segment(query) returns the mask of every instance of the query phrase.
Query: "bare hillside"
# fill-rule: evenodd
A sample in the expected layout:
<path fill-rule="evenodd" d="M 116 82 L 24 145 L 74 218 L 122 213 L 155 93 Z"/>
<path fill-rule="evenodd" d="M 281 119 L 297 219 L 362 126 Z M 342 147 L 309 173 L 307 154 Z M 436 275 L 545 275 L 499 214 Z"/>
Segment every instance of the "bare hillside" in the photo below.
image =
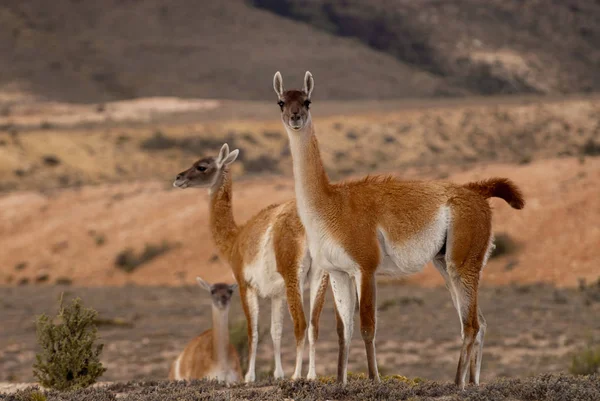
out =
<path fill-rule="evenodd" d="M 442 79 L 452 89 L 458 88 L 465 93 L 491 94 L 506 93 L 561 93 L 595 91 L 600 90 L 600 81 L 597 72 L 600 62 L 600 30 L 598 26 L 600 3 L 583 0 L 556 1 L 552 0 L 426 0 L 422 1 L 402 0 L 350 0 L 342 2 L 334 0 L 251 0 L 255 5 L 291 19 L 303 21 L 323 31 L 341 37 L 355 38 L 368 47 L 390 54 L 398 60 Z M 447 92 L 454 96 L 458 92 Z"/>
<path fill-rule="evenodd" d="M 175 3 L 162 0 L 89 2 L 25 0 L 9 0 L 0 4 L 0 56 L 4 60 L 0 78 L 0 89 L 32 93 L 48 99 L 79 102 L 93 102 L 149 96 L 168 96 L 237 99 L 268 99 L 272 94 L 271 80 L 275 71 L 280 69 L 300 83 L 305 69 L 315 69 L 322 77 L 321 93 L 324 98 L 385 97 L 433 95 L 440 80 L 427 73 L 406 65 L 386 54 L 372 50 L 351 39 L 340 38 L 253 7 L 242 0 L 214 1 L 179 1 Z"/>
<path fill-rule="evenodd" d="M 598 17 L 600 6 L 592 1 L 512 0 L 426 1 L 354 0 L 339 2 L 327 0 L 179 1 L 175 3 L 162 0 L 93 2 L 64 0 L 6 0 L 0 6 L 0 56 L 4 62 L 0 74 L 0 91 L 15 96 L 23 93 L 52 100 L 79 102 L 94 102 L 152 96 L 168 96 L 231 99 L 267 99 L 272 95 L 270 82 L 274 71 L 280 70 L 297 83 L 308 68 L 318 76 L 320 99 L 380 99 L 510 93 L 533 93 L 550 94 L 597 91 L 600 87 L 597 71 L 600 64 Z"/>

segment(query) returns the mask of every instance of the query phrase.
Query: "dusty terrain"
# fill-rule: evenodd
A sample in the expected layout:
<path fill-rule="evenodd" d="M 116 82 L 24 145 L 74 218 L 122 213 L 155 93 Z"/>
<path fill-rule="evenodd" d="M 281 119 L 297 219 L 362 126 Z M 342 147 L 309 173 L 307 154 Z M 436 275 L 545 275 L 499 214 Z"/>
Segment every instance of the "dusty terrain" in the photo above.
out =
<path fill-rule="evenodd" d="M 35 343 L 34 315 L 55 312 L 60 291 L 78 297 L 100 312 L 100 333 L 106 346 L 102 359 L 108 368 L 104 381 L 164 379 L 169 362 L 189 339 L 208 326 L 208 301 L 193 283 L 198 274 L 211 281 L 232 279 L 228 266 L 218 258 L 208 231 L 208 192 L 202 189 L 172 189 L 172 178 L 196 158 L 215 152 L 225 140 L 243 152 L 234 169 L 234 215 L 241 223 L 266 205 L 293 197 L 290 156 L 275 104 L 155 98 L 105 104 L 101 107 L 27 101 L 2 120 L 0 139 L 0 284 L 0 382 L 31 382 Z M 481 304 L 490 328 L 487 336 L 483 377 L 488 386 L 468 394 L 476 400 L 505 389 L 508 399 L 557 399 L 553 395 L 594 389 L 585 383 L 564 375 L 497 382 L 493 379 L 567 372 L 574 352 L 600 338 L 597 253 L 600 236 L 600 136 L 600 103 L 595 97 L 566 99 L 472 99 L 468 101 L 324 103 L 315 113 L 326 166 L 333 179 L 347 179 L 369 172 L 391 173 L 404 178 L 446 179 L 461 183 L 493 176 L 509 176 L 524 190 L 528 206 L 519 212 L 494 199 L 494 229 L 505 252 L 491 259 L 483 274 Z M 456 312 L 437 272 L 427 265 L 423 272 L 395 283 L 382 283 L 379 299 L 378 360 L 383 373 L 445 381 L 452 379 L 460 341 Z M 285 382 L 235 390 L 240 398 L 319 395 L 331 399 L 339 396 L 335 386 L 293 385 Z M 334 374 L 337 346 L 330 297 L 322 317 L 322 335 L 319 345 L 319 374 Z M 444 383 L 431 383 L 423 387 L 397 388 L 391 385 L 363 390 L 397 397 L 460 397 Z M 164 390 L 165 383 L 146 383 L 97 394 L 97 399 L 123 391 L 133 399 L 144 393 Z M 261 377 L 268 376 L 272 356 L 269 336 L 263 336 L 258 367 Z M 352 345 L 351 370 L 364 373 L 364 350 L 357 331 Z M 287 317 L 284 338 L 285 370 L 289 376 L 294 354 Z M 237 299 L 232 312 L 232 326 L 243 333 L 245 324 Z M 204 387 L 171 388 L 180 398 L 196 396 Z M 269 306 L 262 305 L 261 326 L 268 333 Z M 530 388 L 540 388 L 549 398 L 522 395 Z M 341 399 L 364 394 L 358 391 L 342 394 Z"/>
<path fill-rule="evenodd" d="M 27 382 L 33 380 L 31 368 L 35 352 L 35 328 L 33 316 L 43 313 L 56 313 L 58 296 L 65 290 L 68 297 L 80 296 L 87 305 L 99 310 L 99 333 L 105 345 L 102 360 L 107 369 L 102 381 L 153 380 L 166 378 L 169 364 L 187 342 L 210 324 L 210 300 L 197 285 L 182 287 L 142 287 L 138 286 L 91 288 L 57 286 L 0 288 L 0 316 L 3 326 L 0 336 L 0 381 Z M 565 372 L 570 367 L 572 354 L 581 348 L 600 339 L 600 286 L 594 283 L 583 289 L 558 289 L 549 285 L 520 284 L 511 286 L 482 288 L 479 303 L 488 323 L 482 377 L 485 382 L 502 377 L 527 377 L 535 374 Z M 460 325 L 449 294 L 445 288 L 426 289 L 408 285 L 379 285 L 377 355 L 382 374 L 395 374 L 432 380 L 449 381 L 453 379 L 460 346 Z M 317 370 L 319 375 L 335 375 L 338 348 L 331 294 L 329 291 L 321 320 Z M 272 370 L 272 346 L 268 331 L 270 316 L 268 303 L 262 301 L 259 327 L 262 334 L 258 352 L 257 373 L 259 378 L 265 378 Z M 290 317 L 285 316 L 283 343 L 284 370 L 288 378 L 292 372 L 295 350 Z M 357 373 L 366 371 L 363 344 L 357 327 L 354 334 L 350 356 L 350 370 Z M 245 322 L 237 295 L 230 311 L 231 326 L 244 332 Z M 235 341 L 243 340 L 239 333 L 231 337 Z"/>

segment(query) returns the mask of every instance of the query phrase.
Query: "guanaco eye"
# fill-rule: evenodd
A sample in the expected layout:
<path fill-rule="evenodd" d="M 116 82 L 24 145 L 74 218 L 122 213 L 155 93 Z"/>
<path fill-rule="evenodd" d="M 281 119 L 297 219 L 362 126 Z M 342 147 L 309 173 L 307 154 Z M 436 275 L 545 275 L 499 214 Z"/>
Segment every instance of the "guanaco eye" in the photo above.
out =
<path fill-rule="evenodd" d="M 311 101 L 307 99 L 307 100 L 304 101 L 304 105 L 308 110 L 311 103 Z"/>
<path fill-rule="evenodd" d="M 278 104 L 280 107 L 283 112 L 283 108 L 285 104 L 284 102 L 280 100 L 278 103 Z"/>
<path fill-rule="evenodd" d="M 206 167 L 204 166 L 197 166 L 196 169 L 201 172 L 202 172 L 206 171 Z"/>

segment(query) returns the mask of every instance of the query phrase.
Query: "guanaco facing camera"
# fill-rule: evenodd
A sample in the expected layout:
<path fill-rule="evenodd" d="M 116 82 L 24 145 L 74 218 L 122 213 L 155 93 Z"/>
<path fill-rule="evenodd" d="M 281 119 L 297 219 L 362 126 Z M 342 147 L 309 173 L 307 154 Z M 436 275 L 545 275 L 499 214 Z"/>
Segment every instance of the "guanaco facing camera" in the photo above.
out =
<path fill-rule="evenodd" d="M 171 366 L 169 374 L 169 380 L 187 380 L 208 378 L 231 383 L 240 381 L 242 377 L 241 368 L 238 353 L 230 341 L 228 318 L 231 299 L 237 284 L 216 283 L 211 285 L 197 276 L 198 285 L 210 293 L 212 302 L 212 327 L 190 341 Z"/>

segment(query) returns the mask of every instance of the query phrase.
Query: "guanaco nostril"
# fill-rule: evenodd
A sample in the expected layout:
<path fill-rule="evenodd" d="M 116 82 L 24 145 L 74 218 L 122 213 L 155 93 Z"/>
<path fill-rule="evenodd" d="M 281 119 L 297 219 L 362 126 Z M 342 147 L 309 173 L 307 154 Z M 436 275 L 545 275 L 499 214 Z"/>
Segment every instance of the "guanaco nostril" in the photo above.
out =
<path fill-rule="evenodd" d="M 178 180 L 182 178 L 183 178 L 183 174 L 178 174 L 176 178 Z"/>

